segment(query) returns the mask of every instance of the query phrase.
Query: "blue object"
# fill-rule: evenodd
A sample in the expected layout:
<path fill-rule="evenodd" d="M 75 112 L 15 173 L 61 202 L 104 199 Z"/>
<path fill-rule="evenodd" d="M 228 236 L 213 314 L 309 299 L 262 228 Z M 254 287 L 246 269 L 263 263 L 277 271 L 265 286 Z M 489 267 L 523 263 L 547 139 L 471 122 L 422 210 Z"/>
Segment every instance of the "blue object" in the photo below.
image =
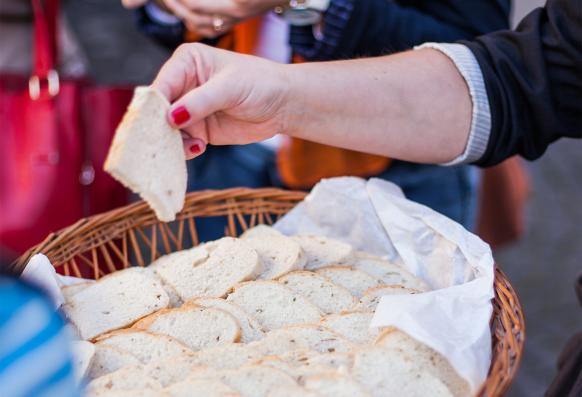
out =
<path fill-rule="evenodd" d="M 47 298 L 37 289 L 16 279 L 0 276 L 0 397 L 73 397 L 80 396 L 80 391 L 75 382 L 70 336 L 65 327 L 65 322 L 53 308 Z"/>

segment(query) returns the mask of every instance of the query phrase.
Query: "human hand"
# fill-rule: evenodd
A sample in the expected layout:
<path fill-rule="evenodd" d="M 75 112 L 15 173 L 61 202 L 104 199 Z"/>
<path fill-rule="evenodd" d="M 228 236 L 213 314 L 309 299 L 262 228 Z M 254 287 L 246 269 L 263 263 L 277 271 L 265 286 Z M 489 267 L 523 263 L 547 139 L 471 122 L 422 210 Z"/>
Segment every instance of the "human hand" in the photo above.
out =
<path fill-rule="evenodd" d="M 145 5 L 148 1 L 149 0 L 121 0 L 122 5 L 126 8 L 128 9 L 132 9 L 140 7 Z"/>
<path fill-rule="evenodd" d="M 204 152 L 207 144 L 221 145 L 236 144 L 246 144 L 261 141 L 285 130 L 287 107 L 286 94 L 289 86 L 284 69 L 286 65 L 278 64 L 261 58 L 233 53 L 199 44 L 182 44 L 161 69 L 152 86 L 160 90 L 172 103 L 168 118 L 171 124 L 181 129 L 183 134 L 186 157 L 191 159 Z"/>
<path fill-rule="evenodd" d="M 245 20 L 265 12 L 273 8 L 287 3 L 289 1 L 281 0 L 163 0 L 166 7 L 183 21 L 188 30 L 201 35 L 205 37 L 212 38 L 230 30 L 238 23 Z"/>

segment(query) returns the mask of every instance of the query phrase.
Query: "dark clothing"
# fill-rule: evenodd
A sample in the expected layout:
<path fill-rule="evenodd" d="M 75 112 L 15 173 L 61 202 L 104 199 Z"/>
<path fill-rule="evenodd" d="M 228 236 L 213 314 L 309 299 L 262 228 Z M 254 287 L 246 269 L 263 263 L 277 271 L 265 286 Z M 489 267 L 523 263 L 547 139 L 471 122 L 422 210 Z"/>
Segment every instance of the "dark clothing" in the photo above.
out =
<path fill-rule="evenodd" d="M 462 0 L 332 0 L 323 22 L 323 39 L 315 40 L 312 27 L 292 27 L 290 40 L 294 51 L 311 61 L 337 59 L 348 59 L 364 56 L 378 56 L 408 49 L 425 42 L 448 42 L 464 39 L 471 39 L 482 34 L 508 28 L 510 7 L 510 0 L 467 1 Z"/>
<path fill-rule="evenodd" d="M 490 105 L 492 121 L 491 133 L 485 154 L 476 164 L 483 166 L 494 165 L 515 154 L 519 154 L 530 160 L 540 157 L 551 143 L 561 137 L 582 138 L 582 0 L 548 0 L 546 7 L 536 9 L 521 22 L 516 31 L 504 31 L 483 36 L 473 41 L 463 41 L 474 53 L 482 69 Z"/>
<path fill-rule="evenodd" d="M 577 397 L 582 396 L 582 332 L 579 332 L 570 339 L 564 348 L 558 360 L 558 373 L 555 379 L 550 386 L 545 395 L 547 397 Z M 576 291 L 581 307 L 582 305 L 582 273 L 578 278 L 576 284 Z"/>

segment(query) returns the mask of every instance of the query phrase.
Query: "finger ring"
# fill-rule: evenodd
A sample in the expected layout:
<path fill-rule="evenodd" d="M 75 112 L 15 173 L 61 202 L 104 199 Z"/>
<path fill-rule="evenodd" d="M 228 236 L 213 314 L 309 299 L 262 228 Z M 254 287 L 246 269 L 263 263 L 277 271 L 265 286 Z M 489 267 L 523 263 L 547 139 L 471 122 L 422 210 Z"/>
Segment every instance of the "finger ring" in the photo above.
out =
<path fill-rule="evenodd" d="M 223 30 L 224 24 L 224 19 L 219 16 L 214 16 L 212 22 L 213 27 L 215 31 L 219 32 Z"/>

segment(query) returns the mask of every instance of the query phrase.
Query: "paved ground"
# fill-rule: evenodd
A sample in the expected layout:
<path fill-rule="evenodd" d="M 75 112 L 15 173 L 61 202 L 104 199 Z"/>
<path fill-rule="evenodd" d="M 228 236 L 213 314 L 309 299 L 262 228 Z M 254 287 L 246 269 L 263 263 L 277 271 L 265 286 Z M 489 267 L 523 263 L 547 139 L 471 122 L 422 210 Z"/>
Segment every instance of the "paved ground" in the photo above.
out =
<path fill-rule="evenodd" d="M 572 286 L 575 275 L 582 271 L 582 142 L 564 140 L 553 146 L 542 160 L 529 165 L 532 181 L 532 194 L 527 213 L 527 234 L 521 242 L 496 253 L 496 257 L 515 285 L 525 308 L 527 325 L 527 339 L 526 352 L 520 373 L 509 396 L 541 396 L 554 374 L 556 356 L 569 335 L 582 328 L 582 312 L 576 301 Z M 119 0 L 78 0 L 69 2 L 67 11 L 87 51 L 94 77 L 100 82 L 113 83 L 146 83 L 150 81 L 166 55 L 165 51 L 155 46 L 134 30 L 131 15 L 123 11 L 119 5 Z M 516 5 L 516 18 L 544 0 L 517 0 Z"/>

